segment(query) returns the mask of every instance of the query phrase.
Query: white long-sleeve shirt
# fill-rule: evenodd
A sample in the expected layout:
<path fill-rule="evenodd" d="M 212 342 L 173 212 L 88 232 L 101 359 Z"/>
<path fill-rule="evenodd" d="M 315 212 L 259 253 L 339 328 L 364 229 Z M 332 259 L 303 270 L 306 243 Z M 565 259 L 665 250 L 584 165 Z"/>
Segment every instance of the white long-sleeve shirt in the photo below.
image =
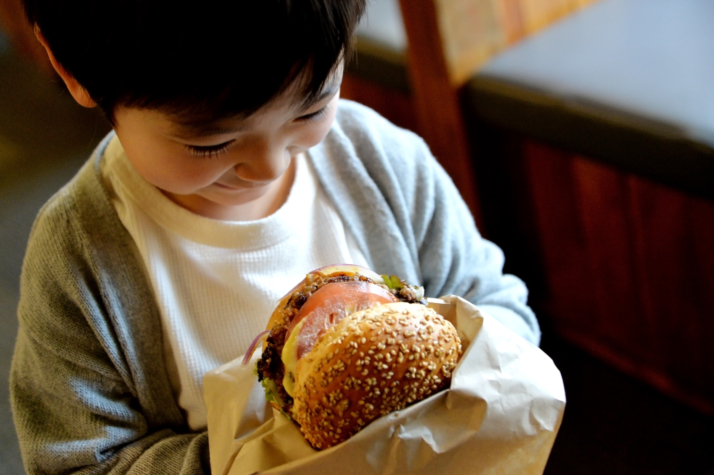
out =
<path fill-rule="evenodd" d="M 366 265 L 366 260 L 357 247 L 332 204 L 326 197 L 304 156 L 297 156 L 295 177 L 288 198 L 281 208 L 267 218 L 245 222 L 222 221 L 199 216 L 177 205 L 139 175 L 128 160 L 117 136 L 108 143 L 102 170 L 103 178 L 111 192 L 113 204 L 122 222 L 136 243 L 159 307 L 164 335 L 165 359 L 170 372 L 172 387 L 180 407 L 186 412 L 190 428 L 197 430 L 206 427 L 206 409 L 203 398 L 202 378 L 207 371 L 243 355 L 254 337 L 263 330 L 279 299 L 311 270 L 328 264 L 351 263 Z"/>

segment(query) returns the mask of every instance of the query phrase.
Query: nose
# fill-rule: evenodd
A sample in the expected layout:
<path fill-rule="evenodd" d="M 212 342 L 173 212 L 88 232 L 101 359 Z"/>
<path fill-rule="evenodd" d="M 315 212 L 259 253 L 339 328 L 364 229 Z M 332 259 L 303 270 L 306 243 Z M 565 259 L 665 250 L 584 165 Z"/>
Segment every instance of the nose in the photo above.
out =
<path fill-rule="evenodd" d="M 236 175 L 243 180 L 256 183 L 268 183 L 273 181 L 280 177 L 288 167 L 290 160 L 290 155 L 287 149 L 283 147 L 268 143 L 255 144 L 249 151 L 245 150 L 246 154 L 238 164 L 234 168 Z"/>

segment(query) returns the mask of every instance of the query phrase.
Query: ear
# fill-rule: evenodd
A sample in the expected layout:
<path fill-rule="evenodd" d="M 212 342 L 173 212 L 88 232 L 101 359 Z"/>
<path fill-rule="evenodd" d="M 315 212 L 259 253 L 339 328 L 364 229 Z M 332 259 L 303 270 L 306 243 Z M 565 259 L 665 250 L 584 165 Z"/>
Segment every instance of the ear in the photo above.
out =
<path fill-rule="evenodd" d="M 38 26 L 36 24 L 34 30 L 35 35 L 46 51 L 53 67 L 65 84 L 70 93 L 77 103 L 88 108 L 94 108 L 97 104 L 90 96 L 84 87 L 80 85 L 72 75 L 64 69 L 62 65 L 57 61 L 47 43 Z"/>

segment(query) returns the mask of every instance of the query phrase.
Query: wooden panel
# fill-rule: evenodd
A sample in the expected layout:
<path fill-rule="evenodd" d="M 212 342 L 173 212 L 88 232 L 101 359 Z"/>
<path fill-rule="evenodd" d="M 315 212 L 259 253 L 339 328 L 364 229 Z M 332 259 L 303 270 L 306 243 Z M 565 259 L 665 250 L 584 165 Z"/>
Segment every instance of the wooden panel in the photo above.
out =
<path fill-rule="evenodd" d="M 522 9 L 520 0 L 500 0 L 498 3 L 499 12 L 502 26 L 507 44 L 511 45 L 525 37 L 525 27 Z"/>
<path fill-rule="evenodd" d="M 456 88 L 461 87 L 477 70 L 497 53 L 503 50 L 507 45 L 506 33 L 501 22 L 498 2 L 491 0 L 429 0 L 434 2 L 435 8 L 435 14 L 438 21 L 440 36 L 443 46 L 443 51 L 451 83 Z"/>
<path fill-rule="evenodd" d="M 574 177 L 580 205 L 580 219 L 583 224 L 587 252 L 581 259 L 589 261 L 592 273 L 592 283 L 596 298 L 596 311 L 599 322 L 599 332 L 595 335 L 618 353 L 628 357 L 649 361 L 650 357 L 648 350 L 651 346 L 642 330 L 648 327 L 642 311 L 634 245 L 632 238 L 630 187 L 627 177 L 603 165 L 577 157 L 573 157 Z"/>
<path fill-rule="evenodd" d="M 571 11 L 571 5 L 569 0 L 521 0 L 521 5 L 522 13 L 526 35 L 532 34 L 559 19 Z"/>
<path fill-rule="evenodd" d="M 558 333 L 599 357 L 705 413 L 714 414 L 714 291 L 714 204 L 618 171 L 595 162 L 525 140 L 522 147 L 532 192 L 532 203 L 547 283 L 546 307 L 553 320 L 553 326 Z"/>
<path fill-rule="evenodd" d="M 537 297 L 544 301 L 556 329 L 581 334 L 601 334 L 600 321 L 596 318 L 597 300 L 594 290 L 593 273 L 588 255 L 588 244 L 582 220 L 572 163 L 566 154 L 527 140 L 522 146 L 532 194 L 532 207 L 535 215 L 536 233 L 540 238 L 544 277 L 547 281 L 547 295 Z"/>
<path fill-rule="evenodd" d="M 497 0 L 501 26 L 507 38 L 507 44 L 511 45 L 535 33 L 574 12 L 593 3 L 598 0 Z"/>
<path fill-rule="evenodd" d="M 695 405 L 714 405 L 714 320 L 714 246 L 714 203 L 690 196 L 641 180 L 633 179 L 633 189 L 635 230 L 647 299 L 646 304 L 652 316 L 654 359 L 662 369 L 664 378 L 658 383 L 667 390 L 681 392 L 681 397 L 690 398 Z"/>
<path fill-rule="evenodd" d="M 436 20 L 438 33 L 428 28 L 421 30 L 421 35 L 435 45 L 441 45 L 441 53 L 444 58 L 451 83 L 455 88 L 459 88 L 490 59 L 510 45 L 533 34 L 574 12 L 597 0 L 410 0 L 401 2 L 402 11 L 408 35 L 410 26 L 412 11 L 420 13 L 422 22 L 433 15 Z M 410 37 L 410 47 L 414 43 Z M 426 9 L 424 4 L 430 4 Z"/>

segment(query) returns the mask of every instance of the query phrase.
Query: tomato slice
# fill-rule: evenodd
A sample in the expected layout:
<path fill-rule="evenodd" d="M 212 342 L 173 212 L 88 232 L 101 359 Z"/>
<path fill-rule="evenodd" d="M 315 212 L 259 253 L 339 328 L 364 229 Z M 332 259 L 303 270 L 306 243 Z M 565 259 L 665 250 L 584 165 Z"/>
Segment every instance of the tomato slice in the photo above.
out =
<path fill-rule="evenodd" d="M 382 287 L 371 283 L 358 281 L 351 281 L 347 282 L 337 282 L 328 284 L 312 294 L 288 327 L 286 341 L 297 324 L 305 320 L 298 336 L 297 359 L 301 358 L 311 350 L 317 340 L 327 329 L 336 324 L 349 314 L 379 305 L 399 301 L 394 295 Z"/>

